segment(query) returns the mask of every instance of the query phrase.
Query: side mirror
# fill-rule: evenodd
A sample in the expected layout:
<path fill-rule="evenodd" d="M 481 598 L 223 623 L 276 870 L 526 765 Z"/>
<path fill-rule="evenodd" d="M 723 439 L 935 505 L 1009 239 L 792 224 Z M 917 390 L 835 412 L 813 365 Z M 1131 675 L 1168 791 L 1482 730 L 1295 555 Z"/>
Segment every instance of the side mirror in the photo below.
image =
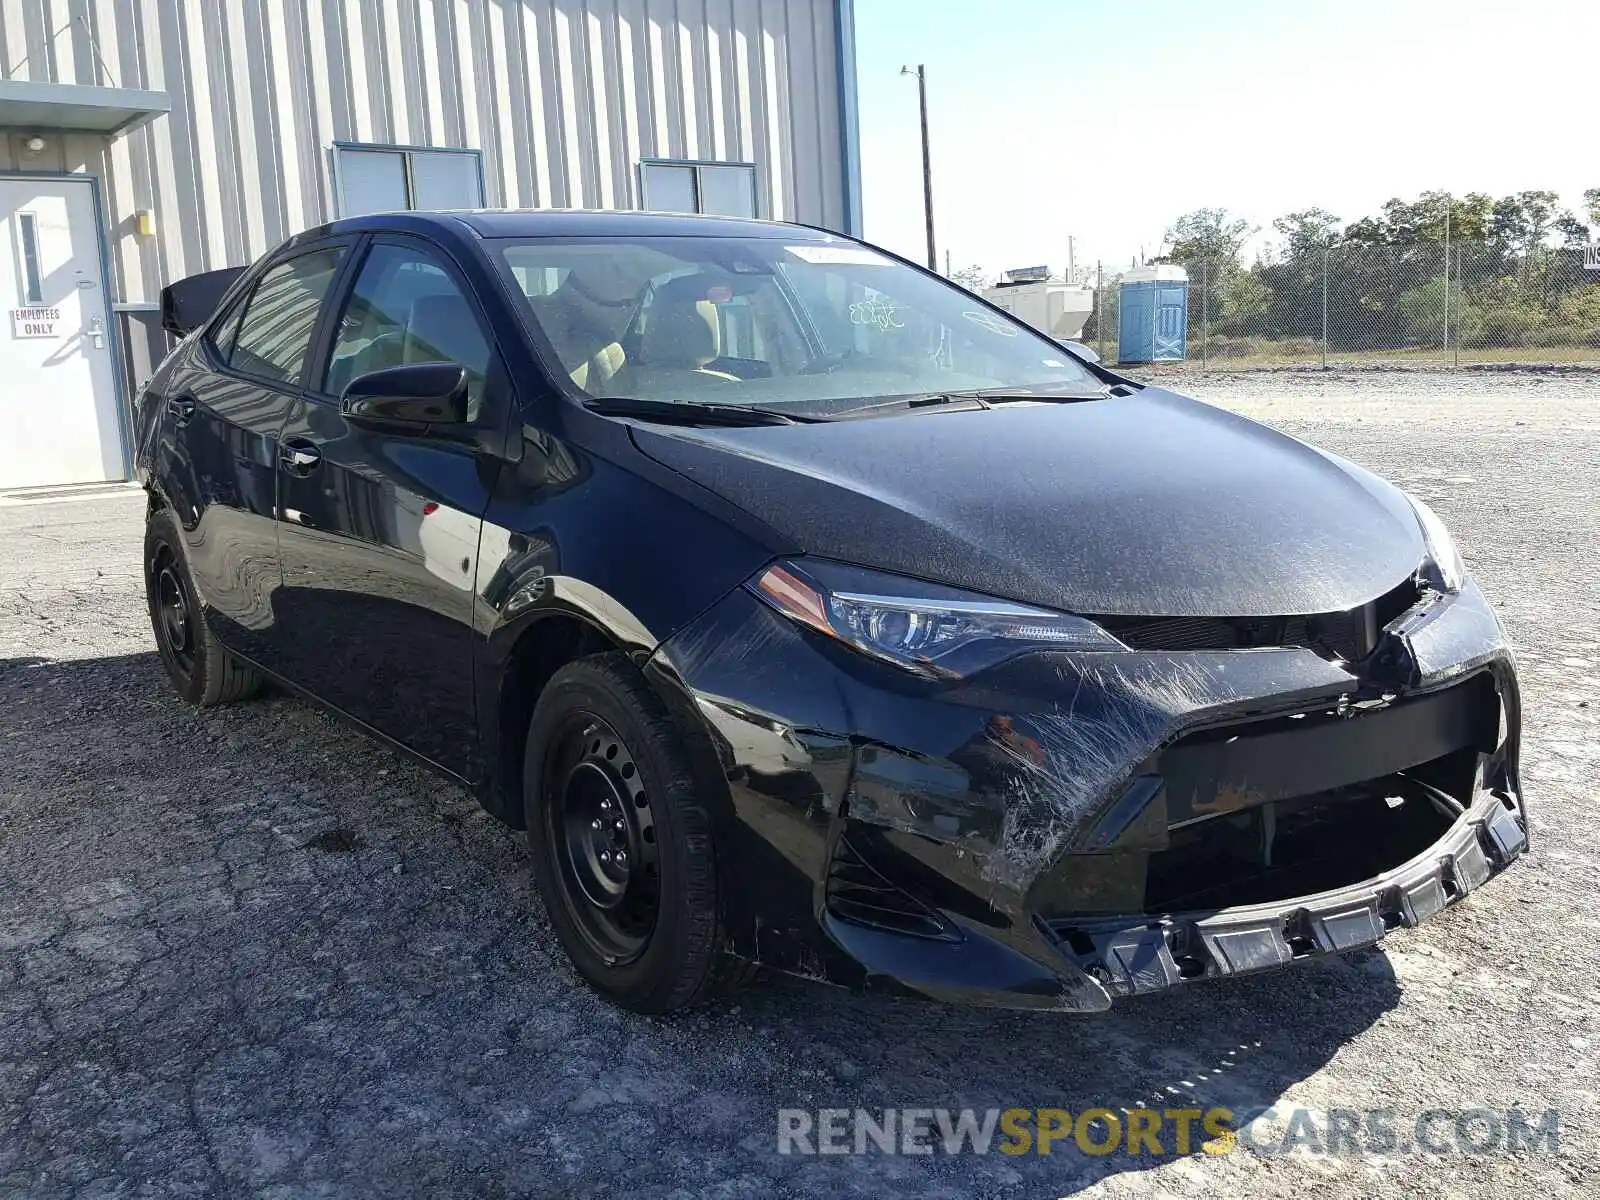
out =
<path fill-rule="evenodd" d="M 1073 339 L 1063 339 L 1059 343 L 1063 348 L 1081 360 L 1091 364 L 1100 363 L 1100 357 L 1096 352 L 1083 342 Z"/>
<path fill-rule="evenodd" d="M 420 433 L 427 426 L 463 425 L 467 422 L 468 382 L 466 369 L 454 363 L 431 362 L 395 366 L 359 376 L 346 387 L 341 402 L 342 414 L 354 424 L 381 428 L 403 426 Z"/>
<path fill-rule="evenodd" d="M 234 283 L 248 268 L 244 267 L 229 267 L 187 277 L 163 288 L 160 294 L 161 324 L 166 332 L 180 339 L 207 322 L 217 311 L 224 296 Z"/>

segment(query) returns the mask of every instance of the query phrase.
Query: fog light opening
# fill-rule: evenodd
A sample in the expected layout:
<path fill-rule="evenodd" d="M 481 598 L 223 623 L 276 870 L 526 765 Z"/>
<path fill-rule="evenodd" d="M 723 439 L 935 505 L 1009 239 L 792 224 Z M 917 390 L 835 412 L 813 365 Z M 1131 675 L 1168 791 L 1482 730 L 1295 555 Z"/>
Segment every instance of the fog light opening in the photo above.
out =
<path fill-rule="evenodd" d="M 1084 959 L 1092 959 L 1096 954 L 1095 946 L 1091 936 L 1079 929 L 1071 929 L 1066 935 L 1069 947 L 1074 954 Z"/>

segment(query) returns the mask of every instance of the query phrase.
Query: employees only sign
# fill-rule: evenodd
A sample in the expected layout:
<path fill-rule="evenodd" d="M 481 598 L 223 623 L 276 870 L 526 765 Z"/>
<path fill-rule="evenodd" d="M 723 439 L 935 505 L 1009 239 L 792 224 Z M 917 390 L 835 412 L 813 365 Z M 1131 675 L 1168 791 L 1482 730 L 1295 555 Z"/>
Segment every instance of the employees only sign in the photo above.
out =
<path fill-rule="evenodd" d="M 22 307 L 11 310 L 13 338 L 54 338 L 59 336 L 60 309 L 55 307 Z"/>

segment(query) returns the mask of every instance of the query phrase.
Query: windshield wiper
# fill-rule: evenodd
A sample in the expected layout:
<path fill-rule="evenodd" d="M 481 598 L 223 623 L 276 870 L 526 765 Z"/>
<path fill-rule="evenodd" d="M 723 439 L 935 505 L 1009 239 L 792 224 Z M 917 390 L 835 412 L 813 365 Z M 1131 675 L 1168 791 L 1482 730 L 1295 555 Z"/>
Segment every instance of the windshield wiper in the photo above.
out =
<path fill-rule="evenodd" d="M 1103 400 L 1112 394 L 1109 388 L 1097 389 L 1089 392 L 1075 391 L 1057 391 L 1025 387 L 995 387 L 955 393 L 959 396 L 970 396 L 994 403 L 1023 402 L 1074 403 Z"/>
<path fill-rule="evenodd" d="M 633 417 L 660 422 L 693 425 L 754 426 L 784 425 L 815 422 L 828 419 L 809 415 L 792 414 L 773 409 L 740 405 L 686 401 L 680 402 L 620 396 L 590 398 L 583 401 L 585 408 L 603 415 Z"/>
<path fill-rule="evenodd" d="M 836 413 L 835 417 L 853 417 L 889 409 L 919 409 L 968 402 L 975 408 L 984 409 L 991 407 L 984 397 L 966 392 L 939 392 L 908 395 L 848 408 Z"/>
<path fill-rule="evenodd" d="M 1042 390 L 1035 390 L 1025 387 L 994 387 L 988 388 L 956 390 L 903 396 L 847 409 L 835 416 L 853 417 L 895 408 L 916 409 L 968 402 L 978 408 L 989 408 L 998 403 L 1033 401 L 1051 403 L 1074 403 L 1107 399 L 1109 390 L 1098 390 L 1091 393 Z"/>

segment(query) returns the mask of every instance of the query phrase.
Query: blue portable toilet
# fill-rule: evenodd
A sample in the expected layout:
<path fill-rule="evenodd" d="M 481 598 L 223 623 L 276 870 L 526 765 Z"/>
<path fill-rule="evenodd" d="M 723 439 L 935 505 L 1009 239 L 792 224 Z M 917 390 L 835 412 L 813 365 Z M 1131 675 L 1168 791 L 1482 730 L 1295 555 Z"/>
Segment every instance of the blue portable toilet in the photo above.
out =
<path fill-rule="evenodd" d="M 1120 290 L 1118 357 L 1120 363 L 1132 364 L 1183 360 L 1186 356 L 1187 306 L 1188 278 L 1184 268 L 1173 264 L 1154 264 L 1132 269 L 1122 278 Z"/>

